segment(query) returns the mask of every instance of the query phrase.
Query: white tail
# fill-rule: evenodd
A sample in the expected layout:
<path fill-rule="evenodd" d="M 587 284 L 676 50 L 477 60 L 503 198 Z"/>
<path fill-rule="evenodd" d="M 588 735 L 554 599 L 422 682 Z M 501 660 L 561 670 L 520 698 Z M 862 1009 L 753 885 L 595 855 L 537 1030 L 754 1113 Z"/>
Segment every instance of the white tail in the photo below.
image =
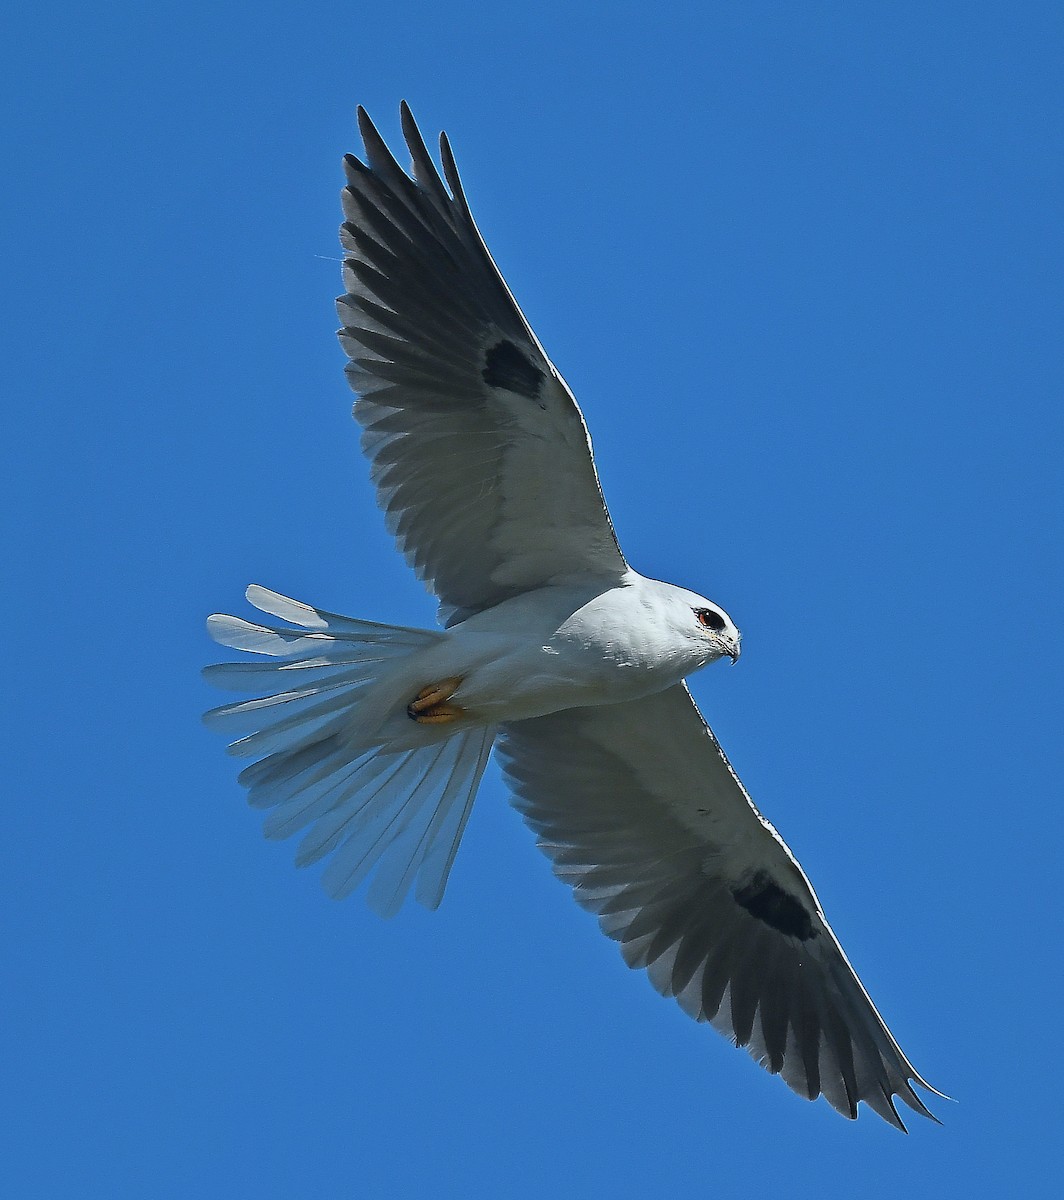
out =
<path fill-rule="evenodd" d="M 424 730 L 424 745 L 392 739 L 397 705 L 410 690 L 410 659 L 448 635 L 440 632 L 377 624 L 318 610 L 253 584 L 246 597 L 259 610 L 288 622 L 297 628 L 264 626 L 219 613 L 208 618 L 208 632 L 221 644 L 275 660 L 220 664 L 205 668 L 204 677 L 221 688 L 257 693 L 255 698 L 212 709 L 203 720 L 235 737 L 229 753 L 259 759 L 238 776 L 253 806 L 271 810 L 263 826 L 267 838 L 285 838 L 306 829 L 296 856 L 297 865 L 307 865 L 333 855 L 323 874 L 324 887 L 335 899 L 349 895 L 376 868 L 366 899 L 382 916 L 394 915 L 416 881 L 415 898 L 430 909 L 438 906 L 495 737 L 494 726 L 477 726 L 444 736 L 437 730 Z M 402 717 L 404 733 L 421 729 Z"/>

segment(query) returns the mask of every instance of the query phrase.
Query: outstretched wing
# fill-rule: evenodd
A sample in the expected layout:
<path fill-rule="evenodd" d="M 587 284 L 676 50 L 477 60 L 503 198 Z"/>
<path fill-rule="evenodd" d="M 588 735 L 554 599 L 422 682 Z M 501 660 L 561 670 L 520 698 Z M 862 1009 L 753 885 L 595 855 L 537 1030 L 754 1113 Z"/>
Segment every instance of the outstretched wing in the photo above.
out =
<path fill-rule="evenodd" d="M 708 1021 L 806 1098 L 823 1094 L 837 1111 L 853 1119 L 862 1100 L 892 1125 L 905 1130 L 891 1099 L 896 1094 L 916 1112 L 932 1117 L 911 1086 L 914 1082 L 933 1091 L 917 1074 L 880 1017 L 838 943 L 803 872 L 772 826 L 757 812 L 683 684 L 629 703 L 565 711 L 505 726 L 501 754 L 520 809 L 580 904 L 598 915 L 603 932 L 619 942 L 628 966 L 645 968 L 655 987 L 696 1019 Z"/>
<path fill-rule="evenodd" d="M 412 177 L 401 170 L 363 109 L 358 115 L 368 166 L 347 155 L 343 230 L 345 296 L 338 301 L 341 343 L 351 360 L 346 372 L 359 397 L 353 411 L 364 430 L 363 444 L 389 527 L 414 570 L 436 592 L 449 623 L 535 587 L 592 576 L 618 579 L 626 568 L 604 505 L 582 416 L 569 389 L 547 357 L 504 282 L 473 221 L 445 134 L 440 141 L 446 189 L 405 102 L 401 109 L 404 134 L 413 160 Z"/>

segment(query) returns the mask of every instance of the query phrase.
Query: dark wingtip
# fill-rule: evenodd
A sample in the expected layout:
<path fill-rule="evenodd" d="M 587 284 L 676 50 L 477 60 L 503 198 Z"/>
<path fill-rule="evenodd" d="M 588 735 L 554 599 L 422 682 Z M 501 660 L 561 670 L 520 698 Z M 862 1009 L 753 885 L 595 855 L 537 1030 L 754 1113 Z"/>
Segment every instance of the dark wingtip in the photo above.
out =
<path fill-rule="evenodd" d="M 449 140 L 446 133 L 441 131 L 439 138 L 440 153 L 445 178 L 455 200 L 459 205 L 468 219 L 472 219 L 470 209 L 464 191 Z"/>
<path fill-rule="evenodd" d="M 371 137 L 377 133 L 376 128 L 373 122 L 364 106 L 359 104 L 356 110 L 356 116 L 359 130 L 364 142 L 368 133 Z"/>
<path fill-rule="evenodd" d="M 401 101 L 400 106 L 401 128 L 411 156 L 414 178 L 420 186 L 430 192 L 442 205 L 446 206 L 451 201 L 444 188 L 439 172 L 432 160 L 419 128 L 409 106 L 405 101 Z"/>
<path fill-rule="evenodd" d="M 925 1105 L 907 1080 L 905 1091 L 902 1095 L 902 1099 L 916 1112 L 942 1126 L 943 1122 Z M 914 1077 L 912 1081 L 918 1084 L 943 1099 L 955 1102 L 952 1098 L 932 1087 L 918 1077 Z"/>
<path fill-rule="evenodd" d="M 887 1112 L 881 1111 L 877 1106 L 874 1110 L 894 1127 L 907 1136 L 909 1131 L 895 1105 L 893 1095 L 886 1088 L 881 1086 L 880 1089 L 883 1095 Z"/>
<path fill-rule="evenodd" d="M 380 133 L 364 107 L 360 104 L 356 110 L 359 128 L 370 165 L 376 171 L 393 169 L 400 170 Z"/>
<path fill-rule="evenodd" d="M 358 127 L 363 144 L 367 161 L 372 167 L 374 156 L 374 148 L 383 146 L 383 141 L 366 109 L 360 104 L 356 109 Z"/>
<path fill-rule="evenodd" d="M 402 131 L 408 144 L 414 143 L 425 146 L 415 119 L 409 106 L 405 100 L 400 102 L 400 118 Z"/>
<path fill-rule="evenodd" d="M 910 1078 L 911 1082 L 916 1084 L 925 1090 L 942 1099 L 952 1102 L 957 1103 L 957 1099 L 939 1090 L 929 1083 L 919 1075 L 914 1073 Z"/>

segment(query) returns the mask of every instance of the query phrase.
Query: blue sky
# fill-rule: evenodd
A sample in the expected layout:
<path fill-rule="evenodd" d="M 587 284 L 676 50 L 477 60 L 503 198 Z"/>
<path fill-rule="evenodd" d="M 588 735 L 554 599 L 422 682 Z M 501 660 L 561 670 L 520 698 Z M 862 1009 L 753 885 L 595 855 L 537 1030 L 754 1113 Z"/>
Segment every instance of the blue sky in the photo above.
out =
<path fill-rule="evenodd" d="M 67 5 L 9 16 L 2 67 L 3 465 L 6 621 L 3 1092 L 0 1174 L 9 1195 L 176 1198 L 761 1195 L 840 1197 L 1058 1195 L 1060 944 L 1062 93 L 1064 19 L 1058 4 L 870 3 L 625 5 L 234 3 Z M 404 96 L 428 134 L 448 128 L 480 226 L 536 330 L 583 404 L 617 531 L 634 566 L 719 599 L 746 634 L 741 666 L 698 676 L 694 692 L 756 800 L 801 858 L 856 968 L 917 1069 L 960 1102 L 936 1102 L 943 1129 L 914 1117 L 906 1139 L 865 1112 L 855 1125 L 798 1098 L 631 973 L 551 872 L 489 770 L 442 908 L 381 922 L 358 899 L 334 905 L 284 846 L 264 842 L 219 741 L 200 726 L 208 611 L 240 611 L 251 580 L 342 612 L 418 625 L 435 610 L 386 538 L 361 459 L 334 332 L 340 154 L 356 147 L 354 105 L 364 102 L 394 145 Z"/>

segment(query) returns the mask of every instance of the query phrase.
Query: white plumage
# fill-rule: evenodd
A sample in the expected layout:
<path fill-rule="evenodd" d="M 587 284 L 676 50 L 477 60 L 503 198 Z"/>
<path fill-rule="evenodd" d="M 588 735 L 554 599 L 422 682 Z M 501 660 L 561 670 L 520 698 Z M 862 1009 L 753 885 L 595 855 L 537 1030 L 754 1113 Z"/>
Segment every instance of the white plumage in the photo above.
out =
<path fill-rule="evenodd" d="M 739 658 L 740 634 L 724 610 L 699 595 L 639 576 L 622 556 L 603 501 L 581 412 L 502 280 L 473 221 L 446 137 L 440 135 L 445 187 L 404 104 L 403 128 L 413 161 L 412 176 L 401 171 L 363 110 L 358 111 L 368 164 L 348 156 L 343 230 L 345 295 L 338 301 L 357 418 L 386 521 L 411 565 L 439 598 L 443 630 L 408 629 L 342 617 L 252 586 L 247 599 L 280 625 L 215 614 L 207 624 L 215 640 L 261 659 L 206 668 L 212 683 L 253 696 L 208 712 L 206 720 L 232 737 L 231 753 L 256 760 L 239 775 L 252 805 L 265 809 L 267 837 L 301 836 L 297 864 L 327 860 L 322 880 L 332 896 L 345 897 L 371 875 L 366 898 L 381 914 L 395 913 L 411 890 L 429 908 L 439 904 L 489 753 L 497 745 L 516 802 L 564 881 L 636 968 L 698 1020 L 709 1021 L 805 1097 L 823 1094 L 838 1111 L 855 1118 L 860 1101 L 903 1130 L 891 1097 L 930 1117 L 911 1084 L 926 1087 L 887 1029 L 846 959 L 801 868 L 750 800 L 685 688 L 685 676 L 721 657 Z"/>

